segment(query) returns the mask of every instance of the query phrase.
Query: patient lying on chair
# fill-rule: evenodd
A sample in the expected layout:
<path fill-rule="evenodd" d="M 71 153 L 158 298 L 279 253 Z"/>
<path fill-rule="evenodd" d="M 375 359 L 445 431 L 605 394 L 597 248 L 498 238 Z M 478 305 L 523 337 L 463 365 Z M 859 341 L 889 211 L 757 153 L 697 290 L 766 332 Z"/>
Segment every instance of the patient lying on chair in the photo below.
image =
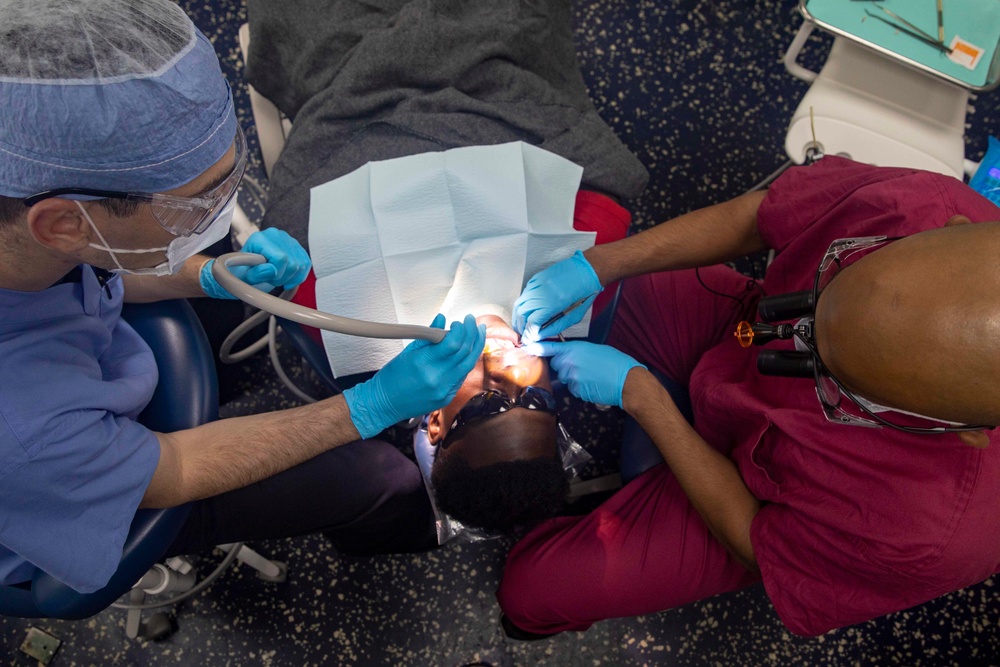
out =
<path fill-rule="evenodd" d="M 568 3 L 563 0 L 468 2 L 396 0 L 328 2 L 324 0 L 249 0 L 250 50 L 247 72 L 249 82 L 293 121 L 293 128 L 271 174 L 264 226 L 280 226 L 313 251 L 314 267 L 326 254 L 309 226 L 313 189 L 352 173 L 368 163 L 468 146 L 491 146 L 520 141 L 560 156 L 583 168 L 572 213 L 575 230 L 596 232 L 596 244 L 624 237 L 631 217 L 615 200 L 635 199 L 645 188 L 647 170 L 602 120 L 590 100 L 576 60 Z M 431 476 L 439 509 L 467 525 L 503 531 L 542 520 L 560 510 L 569 484 L 560 458 L 557 420 L 550 402 L 547 361 L 522 355 L 512 347 L 517 335 L 498 317 L 489 322 L 492 346 L 451 403 L 428 417 L 428 436 L 437 447 Z M 296 302 L 315 307 L 324 287 L 311 276 L 296 296 Z M 345 355 L 343 368 L 330 361 L 336 377 L 366 370 L 348 368 L 354 355 Z M 354 295 L 341 275 L 327 294 Z M 347 311 L 320 299 L 319 308 L 347 315 Z M 510 268 L 510 259 L 491 252 L 485 255 Z M 609 289 L 593 305 L 596 314 L 613 291 Z M 396 285 L 432 284 L 426 277 L 420 281 L 397 280 Z M 416 324 L 427 319 L 403 317 L 398 320 Z M 353 301 L 370 307 L 368 294 Z M 414 202 L 394 210 L 412 212 Z M 414 214 L 414 225 L 424 225 L 424 219 Z"/>
<path fill-rule="evenodd" d="M 562 506 L 569 484 L 558 452 L 556 402 L 552 395 L 547 359 L 526 354 L 517 346 L 518 336 L 506 322 L 493 314 L 476 318 L 487 325 L 487 346 L 480 363 L 470 373 L 456 396 L 448 405 L 428 415 L 427 428 L 429 439 L 437 447 L 431 475 L 438 509 L 468 526 L 493 531 L 509 532 L 518 527 L 529 527 L 557 513 Z"/>

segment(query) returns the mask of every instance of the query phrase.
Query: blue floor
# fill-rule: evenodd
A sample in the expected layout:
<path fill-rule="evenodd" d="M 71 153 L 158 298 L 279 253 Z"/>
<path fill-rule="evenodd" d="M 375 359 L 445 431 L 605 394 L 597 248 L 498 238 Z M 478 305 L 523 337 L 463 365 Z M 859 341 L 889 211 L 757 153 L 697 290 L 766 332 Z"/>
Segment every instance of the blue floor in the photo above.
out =
<path fill-rule="evenodd" d="M 161 643 L 145 643 L 125 639 L 123 613 L 113 609 L 83 623 L 0 619 L 0 653 L 13 665 L 37 664 L 17 650 L 27 627 L 34 624 L 64 641 L 53 665 L 581 665 L 962 665 L 1000 665 L 1000 594 L 992 580 L 913 609 L 813 639 L 799 639 L 784 630 L 760 586 L 650 616 L 604 621 L 585 633 L 570 633 L 540 642 L 520 643 L 504 639 L 497 623 L 499 612 L 493 596 L 509 544 L 497 542 L 445 547 L 426 554 L 358 559 L 339 557 L 322 537 L 254 543 L 260 552 L 289 563 L 287 583 L 265 584 L 244 566 L 233 568 L 205 593 L 175 609 L 181 631 Z M 761 180 L 785 160 L 782 145 L 787 123 L 807 86 L 786 73 L 780 61 L 799 24 L 795 0 L 756 2 L 749 0 L 609 0 L 586 2 L 574 2 L 579 55 L 592 96 L 603 116 L 650 170 L 651 182 L 643 198 L 629 204 L 640 229 L 694 208 L 729 199 Z M 234 89 L 243 123 L 253 147 L 256 143 L 240 68 L 236 32 L 247 12 L 239 0 L 187 0 L 181 3 L 215 44 Z M 245 364 L 234 378 L 237 397 L 223 407 L 225 416 L 293 406 L 297 402 L 277 381 L 267 361 L 258 357 Z M 620 422 L 618 415 L 577 409 L 572 432 L 597 456 L 591 475 L 612 470 Z M 981 158 L 989 135 L 1000 136 L 999 93 L 982 95 L 969 119 L 967 158 Z M 805 63 L 819 65 L 829 41 L 813 36 Z M 250 173 L 265 181 L 257 154 Z M 217 557 L 204 558 L 206 569 Z"/>

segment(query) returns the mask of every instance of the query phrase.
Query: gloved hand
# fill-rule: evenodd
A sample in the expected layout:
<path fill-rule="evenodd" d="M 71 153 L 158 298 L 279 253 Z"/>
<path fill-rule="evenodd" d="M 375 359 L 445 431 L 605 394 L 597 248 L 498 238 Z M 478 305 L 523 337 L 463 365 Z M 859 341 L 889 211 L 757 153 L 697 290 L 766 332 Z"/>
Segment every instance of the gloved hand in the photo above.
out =
<path fill-rule="evenodd" d="M 305 280 L 311 268 L 311 260 L 303 247 L 287 233 L 276 228 L 269 228 L 252 234 L 242 248 L 243 252 L 261 254 L 267 259 L 266 263 L 253 266 L 233 266 L 230 270 L 239 279 L 264 291 L 271 291 L 276 285 L 289 289 L 297 286 Z M 222 299 L 236 299 L 219 284 L 212 274 L 213 259 L 205 264 L 201 270 L 199 280 L 203 291 L 210 297 Z"/>
<path fill-rule="evenodd" d="M 464 322 L 453 322 L 450 331 L 441 342 L 434 344 L 421 340 L 413 341 L 371 379 L 343 392 L 354 424 L 362 438 L 371 438 L 398 421 L 425 414 L 443 406 L 452 400 L 468 374 L 478 361 L 485 345 L 485 325 L 477 325 L 473 315 L 467 315 Z M 439 314 L 430 326 L 444 329 L 445 318 Z"/>
<path fill-rule="evenodd" d="M 526 353 L 541 356 L 551 357 L 550 366 L 556 371 L 561 382 L 566 384 L 572 395 L 592 403 L 622 407 L 622 394 L 628 372 L 635 367 L 647 368 L 628 355 L 608 346 L 579 341 L 562 343 L 554 342 L 540 342 L 523 347 Z"/>
<path fill-rule="evenodd" d="M 551 266 L 532 277 L 515 303 L 513 310 L 513 328 L 521 334 L 522 342 L 527 344 L 546 338 L 555 336 L 570 326 L 580 321 L 602 288 L 597 275 L 581 251 L 576 251 L 574 255 Z M 585 299 L 584 303 L 542 330 L 541 325 L 558 313 L 580 299 Z"/>

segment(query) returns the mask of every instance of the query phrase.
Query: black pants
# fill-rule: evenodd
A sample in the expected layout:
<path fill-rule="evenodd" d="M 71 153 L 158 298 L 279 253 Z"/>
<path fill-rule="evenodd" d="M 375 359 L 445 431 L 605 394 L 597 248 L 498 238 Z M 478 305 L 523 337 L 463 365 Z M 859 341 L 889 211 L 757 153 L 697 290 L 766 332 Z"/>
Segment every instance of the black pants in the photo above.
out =
<path fill-rule="evenodd" d="M 419 551 L 437 546 L 432 511 L 417 466 L 392 445 L 377 439 L 354 442 L 324 453 L 295 467 L 252 485 L 194 503 L 190 517 L 165 556 L 194 554 L 220 544 L 270 538 L 291 537 L 323 532 L 341 553 L 360 555 Z"/>

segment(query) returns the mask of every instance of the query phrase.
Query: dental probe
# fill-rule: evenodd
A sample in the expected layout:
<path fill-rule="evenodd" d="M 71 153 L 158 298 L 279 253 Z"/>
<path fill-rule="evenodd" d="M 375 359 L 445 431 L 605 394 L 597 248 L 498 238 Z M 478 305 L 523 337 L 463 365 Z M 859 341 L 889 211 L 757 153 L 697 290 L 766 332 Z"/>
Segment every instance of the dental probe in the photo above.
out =
<path fill-rule="evenodd" d="M 598 292 L 595 292 L 584 297 L 574 302 L 564 309 L 560 311 L 540 325 L 539 330 L 540 331 L 548 327 L 552 324 L 568 314 L 583 304 Z"/>
<path fill-rule="evenodd" d="M 247 284 L 232 274 L 229 266 L 250 266 L 266 263 L 266 258 L 259 254 L 236 252 L 221 255 L 212 266 L 212 274 L 222 287 L 246 303 L 277 316 L 305 325 L 353 336 L 384 339 L 419 339 L 438 344 L 447 334 L 447 330 L 417 325 L 380 323 L 348 318 L 326 313 L 292 303 L 283 298 L 288 292 L 283 293 L 281 297 L 273 296 Z"/>

